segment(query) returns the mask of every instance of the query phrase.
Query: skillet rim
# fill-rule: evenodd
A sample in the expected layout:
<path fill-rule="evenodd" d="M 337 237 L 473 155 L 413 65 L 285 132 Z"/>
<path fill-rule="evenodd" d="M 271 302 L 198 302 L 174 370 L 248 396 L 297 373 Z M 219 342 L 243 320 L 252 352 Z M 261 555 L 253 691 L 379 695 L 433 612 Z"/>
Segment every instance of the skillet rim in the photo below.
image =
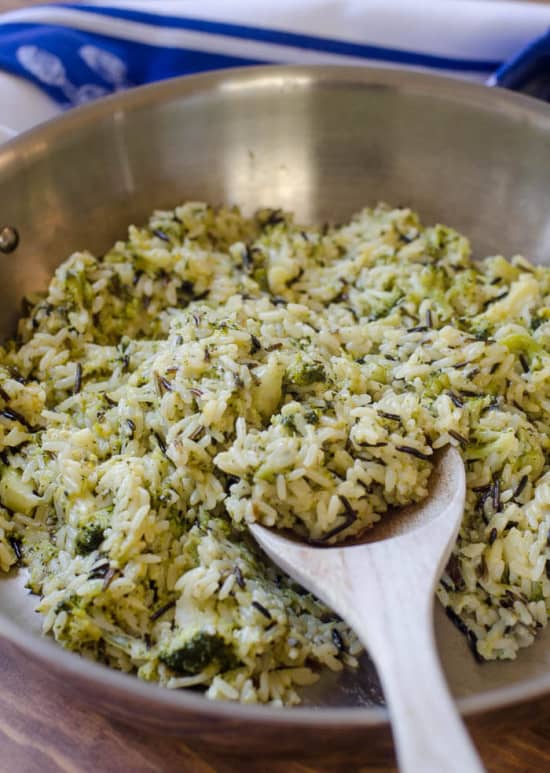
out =
<path fill-rule="evenodd" d="M 250 87 L 258 88 L 264 80 L 267 87 L 300 89 L 313 83 L 328 87 L 383 88 L 403 93 L 421 95 L 462 103 L 505 116 L 510 120 L 541 129 L 550 135 L 550 106 L 531 97 L 479 84 L 397 67 L 314 65 L 303 66 L 281 65 L 263 65 L 227 69 L 178 77 L 117 93 L 53 118 L 5 142 L 0 149 L 0 176 L 11 173 L 13 165 L 25 164 L 61 137 L 78 132 L 90 123 L 116 117 L 118 111 L 127 113 L 174 100 Z M 387 727 L 389 720 L 385 707 L 327 707 L 313 708 L 300 706 L 285 710 L 273 707 L 214 701 L 188 691 L 172 691 L 83 658 L 46 638 L 39 637 L 24 630 L 5 615 L 0 607 L 1 635 L 36 659 L 50 665 L 57 674 L 65 673 L 98 689 L 104 688 L 117 695 L 164 708 L 205 718 L 283 727 L 334 728 Z M 516 684 L 458 698 L 459 711 L 465 716 L 503 708 L 512 704 L 534 699 L 550 691 L 550 668 L 545 675 L 522 680 Z"/>

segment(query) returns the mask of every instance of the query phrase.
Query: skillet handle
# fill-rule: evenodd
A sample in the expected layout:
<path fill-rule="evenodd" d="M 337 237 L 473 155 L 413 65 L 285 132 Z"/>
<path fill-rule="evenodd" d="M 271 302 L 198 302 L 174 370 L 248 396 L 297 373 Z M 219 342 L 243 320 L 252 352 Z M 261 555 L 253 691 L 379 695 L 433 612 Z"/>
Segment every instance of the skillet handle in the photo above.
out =
<path fill-rule="evenodd" d="M 550 30 L 542 36 L 531 43 L 511 60 L 502 65 L 499 69 L 488 81 L 488 85 L 501 87 L 521 92 L 525 94 L 550 103 Z"/>

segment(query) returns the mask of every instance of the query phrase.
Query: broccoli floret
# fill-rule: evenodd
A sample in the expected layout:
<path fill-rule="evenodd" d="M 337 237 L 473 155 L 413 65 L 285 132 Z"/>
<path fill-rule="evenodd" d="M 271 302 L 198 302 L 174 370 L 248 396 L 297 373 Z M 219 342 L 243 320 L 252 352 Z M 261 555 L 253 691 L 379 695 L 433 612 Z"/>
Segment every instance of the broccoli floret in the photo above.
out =
<path fill-rule="evenodd" d="M 484 341 L 488 340 L 490 338 L 491 330 L 491 324 L 481 315 L 469 318 L 467 317 L 460 317 L 458 323 L 462 330 L 474 336 L 477 340 Z"/>
<path fill-rule="evenodd" d="M 217 664 L 220 671 L 225 671 L 235 667 L 238 662 L 231 646 L 227 644 L 221 636 L 200 631 L 186 640 L 182 636 L 166 651 L 159 654 L 159 659 L 167 666 L 174 671 L 181 674 L 197 674 L 213 663 Z"/>
<path fill-rule="evenodd" d="M 393 290 L 381 293 L 377 299 L 373 299 L 369 300 L 370 312 L 368 315 L 368 321 L 372 322 L 389 316 L 391 312 L 395 310 L 400 301 L 404 297 L 404 293 L 398 288 L 394 288 Z"/>
<path fill-rule="evenodd" d="M 426 254 L 437 260 L 447 257 L 454 267 L 458 266 L 467 267 L 469 263 L 470 246 L 467 240 L 453 229 L 439 224 L 433 227 L 426 228 L 424 233 L 425 239 L 425 248 Z"/>
<path fill-rule="evenodd" d="M 290 415 L 284 415 L 281 419 L 281 424 L 286 428 L 292 433 L 296 433 L 297 431 L 296 425 L 295 423 L 294 416 Z"/>
<path fill-rule="evenodd" d="M 55 613 L 58 613 L 62 611 L 69 611 L 78 605 L 79 598 L 73 593 L 71 593 L 59 602 L 55 608 Z"/>
<path fill-rule="evenodd" d="M 258 266 L 260 267 L 255 268 L 252 274 L 252 277 L 262 291 L 266 292 L 269 291 L 269 288 L 266 269 L 262 266 Z"/>
<path fill-rule="evenodd" d="M 99 523 L 91 523 L 79 529 L 76 539 L 75 546 L 77 552 L 82 555 L 86 555 L 97 549 L 100 545 L 104 538 L 104 525 Z"/>
<path fill-rule="evenodd" d="M 315 425 L 319 423 L 319 412 L 313 409 L 308 411 L 304 415 L 305 421 L 310 424 Z"/>
<path fill-rule="evenodd" d="M 298 386 L 308 386 L 316 383 L 325 381 L 327 377 L 324 365 L 322 363 L 314 361 L 300 361 L 293 364 L 288 370 L 287 375 L 290 382 Z"/>
<path fill-rule="evenodd" d="M 544 600 L 544 594 L 542 584 L 542 582 L 532 582 L 531 591 L 530 598 L 529 596 L 529 601 L 537 602 L 543 600 Z"/>

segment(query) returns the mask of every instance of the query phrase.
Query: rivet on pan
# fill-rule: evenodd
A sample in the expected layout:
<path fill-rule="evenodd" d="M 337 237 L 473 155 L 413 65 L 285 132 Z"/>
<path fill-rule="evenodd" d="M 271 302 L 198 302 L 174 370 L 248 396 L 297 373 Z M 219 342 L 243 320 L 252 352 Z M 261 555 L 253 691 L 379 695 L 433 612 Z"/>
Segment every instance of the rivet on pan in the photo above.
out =
<path fill-rule="evenodd" d="M 14 227 L 8 226 L 2 226 L 0 229 L 0 252 L 7 254 L 13 252 L 17 247 L 19 243 L 19 236 L 18 232 Z"/>

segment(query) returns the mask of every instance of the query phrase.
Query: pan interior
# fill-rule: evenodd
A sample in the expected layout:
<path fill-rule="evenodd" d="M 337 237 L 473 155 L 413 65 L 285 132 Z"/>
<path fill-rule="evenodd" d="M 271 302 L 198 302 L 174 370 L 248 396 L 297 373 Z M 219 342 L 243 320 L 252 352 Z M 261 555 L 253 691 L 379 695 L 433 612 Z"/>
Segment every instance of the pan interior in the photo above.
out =
<path fill-rule="evenodd" d="M 8 144 L 0 152 L 0 184 L 3 223 L 17 228 L 21 243 L 14 253 L 0 257 L 0 270 L 4 293 L 0 322 L 3 338 L 11 334 L 24 294 L 44 288 L 55 267 L 74 250 L 87 248 L 99 254 L 124 233 L 128 223 L 142 222 L 153 208 L 172 207 L 188 199 L 240 205 L 247 213 L 262 205 L 291 209 L 302 222 L 340 221 L 361 207 L 381 201 L 411 206 L 427 222 L 444 222 L 470 236 L 476 255 L 522 253 L 537 263 L 550 260 L 550 230 L 545 207 L 550 156 L 550 111 L 529 100 L 430 76 L 379 70 L 338 68 L 254 68 L 178 80 L 124 94 L 65 116 Z M 462 636 L 437 607 L 435 616 L 438 643 L 453 692 L 458 696 L 480 696 L 492 690 L 550 678 L 550 635 L 547 631 L 514 662 L 476 664 Z M 373 666 L 365 656 L 359 674 L 329 675 L 304 693 L 306 706 L 379 706 L 381 693 Z M 21 571 L 0 580 L 0 615 L 33 637 L 35 654 L 40 656 L 39 621 Z"/>

